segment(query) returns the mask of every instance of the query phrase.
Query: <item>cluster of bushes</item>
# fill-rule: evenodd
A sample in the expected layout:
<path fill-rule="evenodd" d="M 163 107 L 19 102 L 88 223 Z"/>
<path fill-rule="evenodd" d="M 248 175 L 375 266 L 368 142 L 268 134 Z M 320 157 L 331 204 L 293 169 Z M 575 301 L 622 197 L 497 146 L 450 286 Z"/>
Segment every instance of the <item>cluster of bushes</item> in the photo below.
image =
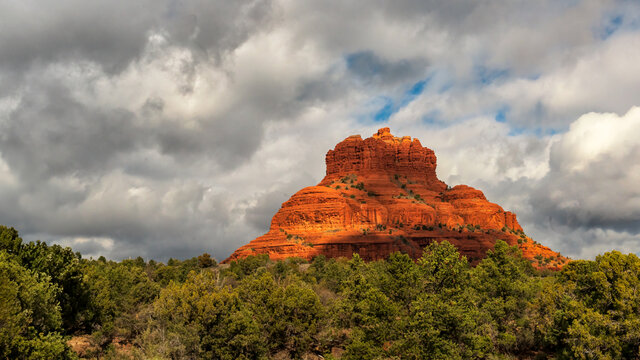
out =
<path fill-rule="evenodd" d="M 171 260 L 167 265 L 139 258 L 120 262 L 83 259 L 68 249 L 37 243 L 22 244 L 14 230 L 2 227 L 1 231 L 0 270 L 0 358 L 74 358 L 65 342 L 71 335 L 90 334 L 95 349 L 86 356 L 103 358 L 208 359 L 312 358 L 357 359 L 575 358 L 588 359 L 639 358 L 640 352 L 640 258 L 613 251 L 597 257 L 595 261 L 580 260 L 569 263 L 560 273 L 537 272 L 516 248 L 500 241 L 477 266 L 472 268 L 449 242 L 430 244 L 416 262 L 404 254 L 394 253 L 387 260 L 365 263 L 357 254 L 351 259 L 327 259 L 320 255 L 310 262 L 294 258 L 274 263 L 262 254 L 219 266 L 208 255 L 184 261 Z M 118 352 L 113 345 L 115 341 L 129 345 L 127 352 Z"/>
<path fill-rule="evenodd" d="M 119 338 L 126 341 L 135 337 L 147 324 L 140 316 L 157 298 L 161 289 L 172 283 L 183 283 L 194 270 L 216 266 L 215 261 L 207 254 L 186 261 L 170 260 L 167 265 L 153 261 L 146 262 L 141 258 L 119 262 L 108 261 L 103 257 L 97 260 L 82 259 L 81 255 L 58 245 L 48 245 L 41 241 L 24 243 L 15 229 L 0 225 L 0 359 L 72 359 L 77 357 L 66 344 L 71 335 L 90 334 L 95 351 L 93 355 L 98 356 L 110 351 L 114 339 Z"/>

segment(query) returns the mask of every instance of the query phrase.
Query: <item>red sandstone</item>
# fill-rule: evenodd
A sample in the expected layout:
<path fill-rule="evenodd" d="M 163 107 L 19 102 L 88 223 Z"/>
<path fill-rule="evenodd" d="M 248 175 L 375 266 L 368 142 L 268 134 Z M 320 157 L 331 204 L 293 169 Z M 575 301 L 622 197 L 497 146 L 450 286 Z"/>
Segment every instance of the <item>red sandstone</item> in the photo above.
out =
<path fill-rule="evenodd" d="M 481 191 L 465 185 L 460 185 L 450 188 L 436 177 L 436 157 L 433 151 L 422 146 L 418 140 L 407 136 L 400 138 L 392 136 L 388 128 L 382 128 L 370 138 L 364 140 L 358 135 L 348 137 L 326 155 L 326 176 L 318 185 L 302 189 L 285 202 L 273 218 L 268 232 L 236 250 L 225 262 L 251 255 L 267 253 L 273 260 L 294 257 L 309 259 L 320 254 L 330 257 L 350 257 L 355 252 L 367 260 L 381 259 L 396 251 L 402 251 L 415 258 L 420 257 L 423 247 L 434 241 L 450 241 L 473 264 L 479 262 L 494 245 L 497 238 L 520 248 L 524 256 L 539 268 L 560 269 L 569 259 L 526 237 L 514 214 L 487 200 Z"/>

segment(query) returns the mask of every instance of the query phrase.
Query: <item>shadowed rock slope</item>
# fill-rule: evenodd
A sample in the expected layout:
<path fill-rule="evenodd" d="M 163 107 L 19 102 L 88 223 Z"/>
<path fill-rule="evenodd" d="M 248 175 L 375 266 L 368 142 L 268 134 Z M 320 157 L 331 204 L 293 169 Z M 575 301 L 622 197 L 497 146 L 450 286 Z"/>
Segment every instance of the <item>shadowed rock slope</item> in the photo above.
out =
<path fill-rule="evenodd" d="M 568 259 L 527 237 L 514 214 L 487 200 L 481 191 L 465 185 L 460 185 L 450 188 L 436 177 L 436 156 L 432 150 L 422 146 L 419 141 L 408 136 L 394 137 L 387 128 L 383 128 L 371 137 L 363 140 L 359 135 L 349 136 L 326 154 L 326 177 L 317 185 L 302 189 L 285 202 L 273 218 L 268 232 L 236 250 L 225 262 L 248 256 L 268 253 L 271 259 L 281 259 L 294 256 L 309 259 L 320 254 L 330 257 L 349 257 L 355 252 L 367 260 L 381 259 L 396 251 L 404 252 L 415 258 L 421 256 L 421 249 L 431 242 L 446 240 L 453 244 L 474 264 L 481 260 L 498 238 L 519 247 L 525 256 L 538 268 L 560 269 Z"/>

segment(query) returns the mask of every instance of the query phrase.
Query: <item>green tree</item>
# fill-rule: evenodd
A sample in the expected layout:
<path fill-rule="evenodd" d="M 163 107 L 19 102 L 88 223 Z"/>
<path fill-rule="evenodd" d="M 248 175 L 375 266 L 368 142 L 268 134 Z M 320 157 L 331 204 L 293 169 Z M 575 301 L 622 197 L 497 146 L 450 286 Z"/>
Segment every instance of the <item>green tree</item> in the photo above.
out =
<path fill-rule="evenodd" d="M 530 320 L 527 311 L 539 290 L 539 279 L 533 276 L 535 271 L 529 261 L 523 258 L 520 250 L 516 247 L 512 247 L 502 240 L 498 240 L 495 245 L 494 250 L 489 250 L 486 257 L 473 269 L 471 284 L 477 294 L 477 304 L 481 312 L 482 320 L 481 330 L 490 337 L 497 351 L 509 353 L 517 353 L 529 350 L 533 344 L 533 332 L 530 326 Z"/>
<path fill-rule="evenodd" d="M 200 268 L 207 268 L 212 267 L 217 265 L 216 261 L 212 258 L 211 259 L 211 255 L 207 253 L 203 253 L 202 255 L 198 256 L 198 264 Z"/>
<path fill-rule="evenodd" d="M 62 323 L 59 304 L 55 298 L 60 288 L 49 282 L 50 278 L 46 275 L 29 270 L 20 265 L 13 256 L 8 254 L 5 250 L 0 250 L 0 357 L 4 358 L 27 359 L 39 359 L 48 358 L 65 359 L 73 357 L 60 332 Z"/>
<path fill-rule="evenodd" d="M 473 293 L 469 290 L 470 270 L 466 258 L 460 256 L 456 248 L 445 241 L 440 243 L 434 242 L 425 248 L 422 256 L 418 261 L 418 279 L 412 287 L 408 282 L 406 286 L 418 289 L 419 295 L 411 302 L 408 313 L 400 319 L 398 332 L 402 334 L 394 343 L 391 349 L 392 353 L 402 358 L 413 359 L 450 359 L 480 357 L 484 356 L 490 345 L 490 339 L 478 332 L 476 319 L 479 314 L 473 301 Z"/>
<path fill-rule="evenodd" d="M 334 258 L 327 260 L 324 255 L 319 255 L 314 258 L 308 270 L 305 275 L 309 281 L 312 279 L 334 293 L 336 293 L 340 291 L 344 282 L 347 280 L 351 272 L 347 263 L 344 259 L 338 260 L 334 259 Z"/>
<path fill-rule="evenodd" d="M 417 262 L 419 266 L 418 270 L 422 281 L 421 286 L 421 290 L 427 291 L 432 293 L 441 294 L 443 291 L 447 293 L 457 293 L 466 289 L 470 281 L 470 268 L 466 257 L 461 257 L 456 247 L 447 241 L 443 241 L 439 243 L 435 242 L 431 243 L 424 249 L 423 254 Z"/>
<path fill-rule="evenodd" d="M 60 288 L 56 298 L 60 305 L 62 312 L 63 328 L 69 333 L 87 326 L 86 319 L 90 299 L 87 286 L 83 281 L 83 271 L 79 256 L 68 247 L 64 248 L 58 245 L 48 246 L 45 242 L 37 241 L 24 244 L 20 252 L 20 258 L 23 265 L 28 268 L 48 275 L 53 283 Z"/>
<path fill-rule="evenodd" d="M 316 341 L 315 337 L 319 329 L 319 323 L 323 315 L 322 308 L 318 295 L 306 284 L 295 276 L 290 277 L 286 284 L 278 285 L 270 272 L 264 272 L 253 277 L 249 277 L 244 280 L 238 289 L 241 297 L 258 320 L 271 353 L 282 352 L 293 358 L 298 358 L 310 351 L 311 347 Z"/>
<path fill-rule="evenodd" d="M 612 251 L 596 257 L 595 261 L 580 260 L 569 263 L 556 277 L 551 298 L 546 301 L 548 308 L 552 309 L 554 315 L 545 331 L 541 331 L 546 346 L 568 358 L 595 359 L 636 358 L 640 357 L 640 259 L 634 254 L 625 255 L 617 251 Z"/>
<path fill-rule="evenodd" d="M 64 248 L 58 245 L 49 246 L 45 243 L 40 241 L 24 243 L 15 229 L 0 226 L 0 249 L 12 256 L 27 269 L 47 275 L 52 283 L 60 289 L 56 293 L 56 299 L 62 309 L 63 328 L 69 333 L 83 327 L 88 303 L 88 296 L 83 279 L 82 268 L 80 262 L 80 255 L 75 253 L 69 248 Z"/>
<path fill-rule="evenodd" d="M 184 284 L 172 283 L 161 291 L 159 298 L 153 303 L 153 314 L 150 327 L 138 338 L 146 357 L 156 356 L 185 359 L 209 358 L 214 359 L 251 359 L 264 358 L 266 354 L 265 342 L 260 335 L 260 328 L 249 309 L 244 305 L 236 293 L 228 288 L 218 289 L 216 275 L 212 272 L 192 272 Z"/>
<path fill-rule="evenodd" d="M 349 279 L 344 283 L 341 295 L 342 299 L 336 303 L 335 315 L 338 326 L 351 330 L 351 336 L 346 346 L 345 359 L 373 359 L 385 353 L 384 345 L 394 337 L 394 322 L 399 310 L 397 305 L 391 300 L 377 287 L 372 284 L 364 275 L 366 265 L 357 253 L 348 263 L 352 273 Z"/>
<path fill-rule="evenodd" d="M 419 276 L 418 267 L 412 259 L 406 254 L 398 252 L 393 252 L 386 261 L 373 263 L 369 266 L 375 274 L 377 286 L 393 301 L 401 304 L 406 307 L 415 299 L 420 292 L 420 288 L 415 285 L 419 284 Z"/>
<path fill-rule="evenodd" d="M 7 254 L 16 256 L 19 255 L 22 245 L 22 240 L 19 236 L 18 231 L 12 227 L 8 228 L 6 226 L 0 225 L 0 250 L 5 250 Z"/>
<path fill-rule="evenodd" d="M 108 345 L 115 336 L 119 336 L 130 339 L 136 336 L 142 329 L 142 321 L 137 315 L 146 305 L 151 303 L 158 295 L 160 288 L 159 284 L 152 282 L 142 267 L 136 266 L 131 266 L 126 263 L 104 262 L 95 261 L 89 264 L 86 269 L 85 278 L 88 284 L 91 300 L 91 316 L 95 329 L 94 336 L 100 346 Z"/>
<path fill-rule="evenodd" d="M 249 256 L 245 258 L 232 261 L 231 260 L 229 268 L 225 274 L 234 277 L 239 280 L 247 276 L 252 274 L 260 268 L 265 268 L 269 260 L 269 254 L 263 254 L 261 255 Z"/>

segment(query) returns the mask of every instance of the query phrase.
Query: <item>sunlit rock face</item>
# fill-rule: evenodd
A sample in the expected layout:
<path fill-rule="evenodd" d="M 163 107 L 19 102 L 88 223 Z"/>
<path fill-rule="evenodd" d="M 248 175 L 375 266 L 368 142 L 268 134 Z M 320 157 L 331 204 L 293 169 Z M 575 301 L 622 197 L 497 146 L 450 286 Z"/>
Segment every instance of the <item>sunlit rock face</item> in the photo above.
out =
<path fill-rule="evenodd" d="M 289 257 L 301 257 L 307 259 L 322 254 L 328 257 L 349 257 L 356 253 L 366 260 L 381 259 L 396 251 L 404 252 L 415 258 L 420 257 L 423 247 L 434 241 L 449 241 L 474 264 L 480 261 L 499 239 L 518 246 L 537 268 L 559 269 L 567 262 L 566 258 L 544 246 L 536 243 L 525 235 L 514 214 L 487 200 L 481 191 L 465 185 L 460 185 L 450 188 L 436 177 L 437 158 L 432 150 L 422 146 L 418 139 L 393 136 L 388 128 L 383 128 L 371 137 L 363 140 L 359 135 L 349 136 L 326 154 L 326 176 L 318 185 L 301 189 L 289 199 L 274 216 L 268 232 L 236 250 L 225 262 L 248 256 L 268 253 L 271 259 L 283 259 Z"/>

